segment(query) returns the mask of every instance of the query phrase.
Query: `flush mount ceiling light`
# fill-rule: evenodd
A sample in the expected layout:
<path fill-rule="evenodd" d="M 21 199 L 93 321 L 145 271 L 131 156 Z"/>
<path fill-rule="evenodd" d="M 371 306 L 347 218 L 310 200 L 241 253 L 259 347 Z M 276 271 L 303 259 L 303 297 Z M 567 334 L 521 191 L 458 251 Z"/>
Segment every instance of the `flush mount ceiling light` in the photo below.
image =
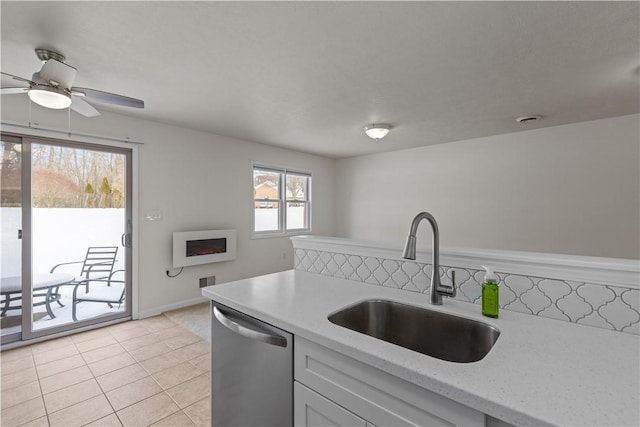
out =
<path fill-rule="evenodd" d="M 392 126 L 387 124 L 371 124 L 363 127 L 363 129 L 367 136 L 377 141 L 385 137 L 389 132 Z"/>
<path fill-rule="evenodd" d="M 54 109 L 61 109 L 68 108 L 71 104 L 72 101 L 70 95 L 68 94 L 62 89 L 52 86 L 43 86 L 45 85 L 32 88 L 28 91 L 29 98 L 34 102 L 44 107 Z"/>

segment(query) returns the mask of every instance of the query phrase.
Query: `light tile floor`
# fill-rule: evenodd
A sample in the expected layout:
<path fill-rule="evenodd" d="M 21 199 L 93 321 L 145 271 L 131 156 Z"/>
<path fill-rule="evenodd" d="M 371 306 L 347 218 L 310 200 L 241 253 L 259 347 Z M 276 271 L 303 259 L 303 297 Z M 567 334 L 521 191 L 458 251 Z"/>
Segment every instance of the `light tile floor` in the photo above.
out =
<path fill-rule="evenodd" d="M 207 330 L 208 320 L 203 314 L 208 305 L 204 308 L 195 305 L 196 317 L 189 316 L 187 308 L 174 315 L 168 314 L 120 324 L 7 351 L 1 352 L 1 401 L 0 424 L 4 427 L 25 425 L 30 426 L 210 426 L 210 343 L 190 331 L 201 332 Z"/>
<path fill-rule="evenodd" d="M 175 310 L 165 313 L 167 317 L 188 329 L 202 338 L 211 341 L 211 335 L 210 331 L 211 327 L 210 320 L 211 322 L 210 303 L 206 302 Z"/>

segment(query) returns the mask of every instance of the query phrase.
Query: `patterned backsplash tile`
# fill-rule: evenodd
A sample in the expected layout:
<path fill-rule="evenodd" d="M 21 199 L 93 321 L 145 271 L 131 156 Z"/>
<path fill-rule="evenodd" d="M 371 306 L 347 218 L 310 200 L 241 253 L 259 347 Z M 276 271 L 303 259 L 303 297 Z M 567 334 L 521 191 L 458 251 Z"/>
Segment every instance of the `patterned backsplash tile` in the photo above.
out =
<path fill-rule="evenodd" d="M 640 335 L 640 290 L 623 287 L 497 272 L 500 292 L 499 297 L 501 309 L 524 313 Z M 308 272 L 422 293 L 428 293 L 431 279 L 431 265 L 423 263 L 307 249 L 294 248 L 294 268 Z M 441 281 L 446 285 L 451 285 L 452 270 L 455 274 L 458 290 L 456 299 L 467 302 L 481 304 L 481 287 L 484 277 L 484 270 L 446 266 L 440 266 Z"/>

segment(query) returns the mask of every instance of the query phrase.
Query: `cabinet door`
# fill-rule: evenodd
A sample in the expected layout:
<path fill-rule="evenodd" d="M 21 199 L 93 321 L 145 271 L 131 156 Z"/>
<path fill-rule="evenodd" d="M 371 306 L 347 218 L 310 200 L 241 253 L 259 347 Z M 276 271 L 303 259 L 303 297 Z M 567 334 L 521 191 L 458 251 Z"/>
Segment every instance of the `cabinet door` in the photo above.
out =
<path fill-rule="evenodd" d="M 294 382 L 294 425 L 297 427 L 303 427 L 338 426 L 343 427 L 352 426 L 367 427 L 367 423 L 362 419 L 340 406 L 309 389 L 298 382 Z"/>
<path fill-rule="evenodd" d="M 365 419 L 368 423 L 380 426 L 411 426 L 415 427 L 436 426 L 446 426 L 485 427 L 485 418 L 484 414 L 459 403 L 379 370 L 373 367 L 312 342 L 296 336 L 294 357 L 295 365 L 295 379 L 312 390 L 338 403 L 351 412 Z"/>

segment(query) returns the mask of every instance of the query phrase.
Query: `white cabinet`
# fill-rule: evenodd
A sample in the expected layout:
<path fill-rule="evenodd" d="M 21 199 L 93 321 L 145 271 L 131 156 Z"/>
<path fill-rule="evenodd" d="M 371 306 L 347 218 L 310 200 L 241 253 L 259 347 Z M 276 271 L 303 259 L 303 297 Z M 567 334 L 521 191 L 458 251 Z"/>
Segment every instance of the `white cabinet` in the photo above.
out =
<path fill-rule="evenodd" d="M 294 377 L 296 381 L 294 401 L 294 419 L 297 426 L 324 425 L 402 426 L 485 426 L 485 414 L 391 375 L 351 358 L 304 339 L 296 336 L 294 356 Z"/>
<path fill-rule="evenodd" d="M 297 427 L 324 427 L 328 426 L 343 427 L 367 427 L 366 421 L 351 412 L 295 381 L 294 384 L 294 425 Z"/>

